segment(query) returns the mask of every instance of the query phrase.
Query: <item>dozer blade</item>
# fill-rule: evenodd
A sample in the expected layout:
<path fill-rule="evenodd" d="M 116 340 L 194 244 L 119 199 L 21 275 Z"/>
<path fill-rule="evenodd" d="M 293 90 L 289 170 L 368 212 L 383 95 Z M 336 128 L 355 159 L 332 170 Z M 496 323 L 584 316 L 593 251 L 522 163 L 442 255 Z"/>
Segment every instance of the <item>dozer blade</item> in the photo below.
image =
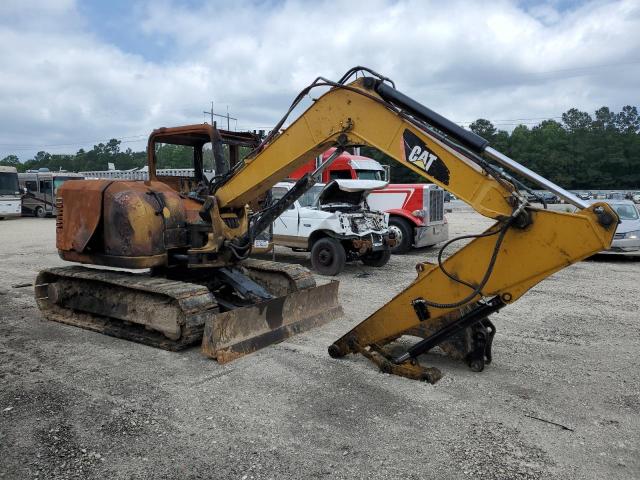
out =
<path fill-rule="evenodd" d="M 206 356 L 217 359 L 219 363 L 225 363 L 318 326 L 342 315 L 342 308 L 338 302 L 338 282 L 334 281 L 320 286 L 308 288 L 266 301 L 257 305 L 231 310 L 211 317 L 206 320 L 202 344 L 202 351 Z"/>

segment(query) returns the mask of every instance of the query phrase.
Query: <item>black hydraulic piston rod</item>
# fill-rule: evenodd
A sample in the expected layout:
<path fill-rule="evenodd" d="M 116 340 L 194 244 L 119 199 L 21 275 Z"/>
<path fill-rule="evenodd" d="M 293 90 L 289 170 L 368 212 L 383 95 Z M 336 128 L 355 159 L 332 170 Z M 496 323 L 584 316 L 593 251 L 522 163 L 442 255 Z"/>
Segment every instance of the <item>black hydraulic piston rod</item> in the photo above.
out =
<path fill-rule="evenodd" d="M 257 234 L 265 230 L 301 196 L 317 183 L 324 169 L 331 165 L 346 149 L 340 144 L 333 153 L 319 166 L 313 172 L 305 174 L 302 178 L 297 181 L 292 188 L 287 191 L 277 202 L 266 209 L 254 218 L 247 233 L 237 242 L 240 246 L 250 244 L 250 239 L 254 238 Z"/>
<path fill-rule="evenodd" d="M 577 196 L 508 157 L 489 146 L 489 141 L 474 133 L 463 128 L 404 94 L 387 83 L 372 77 L 367 77 L 364 81 L 364 86 L 377 92 L 382 98 L 431 125 L 459 143 L 477 155 L 484 154 L 501 165 L 521 175 L 545 189 L 550 191 L 571 204 L 581 209 L 587 208 L 589 204 L 577 197 Z"/>
<path fill-rule="evenodd" d="M 387 84 L 377 79 L 368 76 L 365 80 L 364 86 L 375 90 L 383 99 L 424 120 L 431 125 L 457 141 L 467 148 L 478 154 L 482 153 L 489 144 L 487 140 L 472 132 L 463 128 L 404 94 Z"/>
<path fill-rule="evenodd" d="M 489 315 L 498 311 L 505 306 L 501 299 L 496 297 L 490 300 L 486 303 L 481 304 L 474 309 L 457 320 L 438 331 L 409 348 L 407 352 L 393 359 L 393 363 L 398 364 L 402 363 L 428 351 L 436 346 L 448 338 L 466 328 L 488 317 Z"/>

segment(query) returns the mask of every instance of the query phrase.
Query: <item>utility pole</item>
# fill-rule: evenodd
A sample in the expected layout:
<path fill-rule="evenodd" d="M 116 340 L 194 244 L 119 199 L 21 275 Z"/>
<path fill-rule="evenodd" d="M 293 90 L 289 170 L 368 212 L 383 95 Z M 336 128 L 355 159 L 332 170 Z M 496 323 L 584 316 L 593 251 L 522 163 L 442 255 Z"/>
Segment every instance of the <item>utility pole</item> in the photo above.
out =
<path fill-rule="evenodd" d="M 237 120 L 237 118 L 231 117 L 230 118 L 229 109 L 228 105 L 227 107 L 227 111 L 226 115 L 225 115 L 214 113 L 213 108 L 213 101 L 211 101 L 211 107 L 210 111 L 203 111 L 204 114 L 209 114 L 211 119 L 211 125 L 214 125 L 214 116 L 222 118 L 226 118 L 227 122 L 227 130 L 230 130 L 230 120 L 238 121 Z"/>

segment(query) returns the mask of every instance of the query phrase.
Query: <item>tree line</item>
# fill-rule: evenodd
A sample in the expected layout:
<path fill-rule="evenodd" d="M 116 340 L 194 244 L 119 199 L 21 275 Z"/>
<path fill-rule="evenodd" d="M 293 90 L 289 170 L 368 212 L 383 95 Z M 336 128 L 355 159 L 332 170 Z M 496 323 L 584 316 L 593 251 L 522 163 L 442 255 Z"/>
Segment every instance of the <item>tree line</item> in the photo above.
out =
<path fill-rule="evenodd" d="M 8 155 L 0 161 L 0 165 L 9 166 L 15 166 L 19 172 L 47 168 L 52 171 L 66 170 L 74 172 L 107 170 L 110 162 L 119 170 L 126 170 L 145 166 L 147 162 L 147 156 L 146 151 L 133 152 L 129 147 L 124 152 L 120 149 L 121 141 L 117 139 L 112 139 L 105 143 L 100 143 L 87 151 L 81 149 L 75 154 L 52 154 L 45 151 L 39 151 L 33 158 L 21 163 L 17 155 Z M 159 168 L 192 168 L 192 152 L 190 148 L 178 145 L 168 145 L 164 144 L 158 146 L 156 153 Z"/>
<path fill-rule="evenodd" d="M 573 108 L 562 114 L 561 121 L 545 120 L 532 127 L 522 124 L 517 126 L 510 132 L 498 129 L 487 119 L 478 119 L 469 126 L 470 130 L 487 139 L 494 148 L 562 186 L 573 189 L 640 189 L 640 117 L 636 106 L 626 106 L 619 112 L 613 112 L 607 107 L 599 108 L 593 115 Z M 106 170 L 108 163 L 113 163 L 116 169 L 128 169 L 145 166 L 146 162 L 146 152 L 133 152 L 129 147 L 122 152 L 120 140 L 112 139 L 105 144 L 100 143 L 87 152 L 83 149 L 72 155 L 56 154 L 40 151 L 31 159 L 21 163 L 16 155 L 9 155 L 0 161 L 0 165 L 15 166 L 19 170 L 46 168 L 53 171 L 61 170 L 76 171 Z M 425 180 L 373 148 L 362 148 L 360 153 L 391 166 L 391 180 L 395 183 L 413 183 Z M 191 166 L 191 156 L 182 146 L 162 145 L 157 153 L 159 168 L 187 168 Z"/>
<path fill-rule="evenodd" d="M 586 112 L 573 108 L 562 114 L 561 121 L 545 120 L 532 127 L 523 124 L 516 126 L 512 132 L 497 129 L 489 120 L 479 119 L 469 125 L 469 129 L 489 141 L 492 147 L 554 182 L 568 189 L 640 189 L 640 117 L 636 106 L 625 106 L 620 112 L 614 113 L 607 107 L 599 108 L 593 116 Z M 420 177 L 379 152 L 369 148 L 362 148 L 361 153 L 391 166 L 391 180 L 395 183 L 413 183 L 423 181 Z"/>

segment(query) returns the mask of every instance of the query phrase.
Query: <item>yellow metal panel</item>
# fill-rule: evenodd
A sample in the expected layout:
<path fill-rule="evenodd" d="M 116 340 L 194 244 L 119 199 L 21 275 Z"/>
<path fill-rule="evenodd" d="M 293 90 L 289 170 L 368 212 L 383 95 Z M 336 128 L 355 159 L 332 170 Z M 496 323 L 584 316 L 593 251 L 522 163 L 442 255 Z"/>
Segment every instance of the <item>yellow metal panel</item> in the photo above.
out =
<path fill-rule="evenodd" d="M 484 215 L 496 218 L 510 215 L 512 207 L 509 202 L 513 189 L 498 182 L 461 154 L 452 150 L 380 103 L 358 92 L 381 99 L 374 93 L 360 89 L 359 81 L 351 85 L 358 90 L 334 89 L 323 95 L 289 127 L 215 193 L 221 207 L 238 207 L 263 194 L 278 181 L 284 178 L 294 170 L 334 145 L 340 134 L 346 133 L 350 144 L 365 144 L 377 148 L 420 175 L 454 193 Z M 407 130 L 424 142 L 430 151 L 444 163 L 449 171 L 449 180 L 446 184 L 424 169 L 429 161 L 408 161 L 405 154 L 405 137 Z"/>
<path fill-rule="evenodd" d="M 600 225 L 591 209 L 572 214 L 542 210 L 533 210 L 533 224 L 524 229 L 510 228 L 504 239 L 492 274 L 483 291 L 486 297 L 501 296 L 506 303 L 515 301 L 534 285 L 555 272 L 608 247 L 612 240 L 615 230 L 615 224 L 605 231 Z M 361 323 L 338 342 L 346 351 L 350 350 L 347 339 L 355 339 L 360 346 L 370 345 L 401 334 L 406 330 L 421 324 L 412 305 L 413 300 L 421 297 L 439 303 L 454 303 L 462 300 L 472 292 L 470 288 L 450 279 L 438 268 L 428 268 L 410 285 L 393 299 Z M 457 277 L 477 285 L 484 276 L 497 239 L 496 235 L 475 239 L 444 262 L 445 269 Z M 423 323 L 437 323 L 440 317 L 457 309 L 448 308 L 442 309 L 429 307 L 430 318 Z M 466 304 L 475 303 L 481 296 L 477 297 Z M 602 205 L 612 213 L 608 206 Z"/>

